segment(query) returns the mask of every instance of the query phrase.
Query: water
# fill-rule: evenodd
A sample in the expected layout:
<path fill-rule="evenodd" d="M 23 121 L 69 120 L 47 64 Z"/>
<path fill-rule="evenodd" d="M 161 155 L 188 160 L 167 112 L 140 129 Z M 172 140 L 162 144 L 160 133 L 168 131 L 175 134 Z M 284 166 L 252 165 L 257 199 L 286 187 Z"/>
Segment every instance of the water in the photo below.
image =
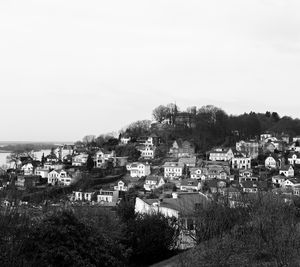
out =
<path fill-rule="evenodd" d="M 7 156 L 11 155 L 9 154 L 11 153 L 4 152 L 0 152 L 0 167 L 4 167 L 5 168 L 9 166 L 9 164 L 7 162 Z M 46 156 L 50 154 L 51 150 L 49 149 L 44 149 L 46 150 L 42 150 L 40 151 L 34 152 L 34 155 L 35 159 L 40 160 L 41 160 L 43 153 L 45 157 Z"/>
<path fill-rule="evenodd" d="M 7 163 L 6 159 L 9 154 L 10 156 L 10 153 L 5 152 L 1 153 L 3 152 L 0 152 L 0 167 L 6 166 L 7 164 Z"/>

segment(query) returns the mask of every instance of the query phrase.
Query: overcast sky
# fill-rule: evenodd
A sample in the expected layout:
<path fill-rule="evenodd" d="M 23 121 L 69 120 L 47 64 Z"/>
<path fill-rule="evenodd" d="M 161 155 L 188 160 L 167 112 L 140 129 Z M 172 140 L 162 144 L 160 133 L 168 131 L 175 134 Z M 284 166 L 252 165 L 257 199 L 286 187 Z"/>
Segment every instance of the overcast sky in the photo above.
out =
<path fill-rule="evenodd" d="M 223 108 L 229 115 L 252 111 L 261 112 L 268 110 L 300 118 L 299 104 L 300 98 L 300 1 L 282 0 L 199 0 L 191 1 L 163 0 L 135 1 L 113 0 L 109 1 L 93 0 L 0 0 L 0 78 L 1 102 L 0 106 L 1 122 L 0 140 L 62 141 L 66 140 L 77 141 L 87 134 L 99 134 L 117 130 L 134 121 L 141 119 L 151 119 L 152 109 L 161 104 L 176 102 L 182 109 L 195 105 L 199 107 L 210 104 Z"/>

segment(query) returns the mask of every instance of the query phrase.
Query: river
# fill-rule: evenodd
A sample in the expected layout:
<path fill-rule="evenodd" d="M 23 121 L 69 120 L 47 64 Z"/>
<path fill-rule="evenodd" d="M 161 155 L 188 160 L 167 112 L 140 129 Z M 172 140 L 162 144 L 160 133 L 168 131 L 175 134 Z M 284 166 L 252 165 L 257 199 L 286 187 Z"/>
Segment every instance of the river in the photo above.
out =
<path fill-rule="evenodd" d="M 5 169 L 8 165 L 7 164 L 7 156 L 8 156 L 11 154 L 7 152 L 0 152 L 0 167 L 5 167 Z M 49 149 L 45 149 L 47 150 L 43 150 L 35 152 L 34 151 L 34 156 L 37 160 L 41 160 L 43 153 L 46 156 L 50 154 L 51 150 Z"/>

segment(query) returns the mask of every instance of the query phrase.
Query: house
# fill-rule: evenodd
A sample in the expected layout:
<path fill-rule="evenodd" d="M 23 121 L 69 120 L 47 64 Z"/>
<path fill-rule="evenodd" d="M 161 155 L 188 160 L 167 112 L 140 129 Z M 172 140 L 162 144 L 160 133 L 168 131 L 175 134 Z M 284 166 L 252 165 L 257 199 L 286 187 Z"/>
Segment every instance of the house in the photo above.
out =
<path fill-rule="evenodd" d="M 44 163 L 44 169 L 48 169 L 49 171 L 52 170 L 58 170 L 62 169 L 64 165 L 62 164 L 49 162 L 45 162 L 47 163 Z"/>
<path fill-rule="evenodd" d="M 182 165 L 186 165 L 188 167 L 195 167 L 196 165 L 196 157 L 187 157 L 183 158 L 180 158 L 178 161 L 179 164 Z"/>
<path fill-rule="evenodd" d="M 211 179 L 212 180 L 208 180 L 203 183 L 203 186 L 205 182 L 206 184 L 206 186 L 210 189 L 211 193 L 217 193 L 221 191 L 225 188 L 227 183 L 226 182 L 225 180 Z"/>
<path fill-rule="evenodd" d="M 172 156 L 176 158 L 187 157 L 193 157 L 195 154 L 195 146 L 190 142 L 186 140 L 187 141 L 181 141 L 183 140 L 179 139 L 175 141 L 174 141 L 171 148 L 170 147 L 169 154 Z"/>
<path fill-rule="evenodd" d="M 275 169 L 279 167 L 280 165 L 280 163 L 277 158 L 278 157 L 272 156 L 271 155 L 269 156 L 265 159 L 265 167 L 271 169 Z"/>
<path fill-rule="evenodd" d="M 241 155 L 237 156 L 236 155 L 233 159 L 232 157 L 232 168 L 235 169 L 250 169 L 251 167 L 251 158 L 249 157 L 245 157 Z"/>
<path fill-rule="evenodd" d="M 34 173 L 34 168 L 32 164 L 33 163 L 28 163 L 24 165 L 21 167 L 21 169 L 25 176 L 26 175 L 33 175 Z"/>
<path fill-rule="evenodd" d="M 97 202 L 103 205 L 108 205 L 113 206 L 117 205 L 119 192 L 114 190 L 106 190 L 100 189 L 99 193 L 97 195 Z"/>
<path fill-rule="evenodd" d="M 285 181 L 286 179 L 287 178 L 283 175 L 275 175 L 277 176 L 273 176 L 272 179 L 272 184 L 278 187 L 281 187 Z"/>
<path fill-rule="evenodd" d="M 163 165 L 164 169 L 164 177 L 167 178 L 173 179 L 174 178 L 178 178 L 182 176 L 183 174 L 184 169 L 184 165 L 182 165 L 177 162 L 167 162 Z"/>
<path fill-rule="evenodd" d="M 228 170 L 224 166 L 214 164 L 216 165 L 208 165 L 202 169 L 203 173 L 206 177 L 208 179 L 217 179 L 226 180 L 229 174 Z"/>
<path fill-rule="evenodd" d="M 155 148 L 154 146 L 146 145 L 140 145 L 135 148 L 141 152 L 141 158 L 146 159 L 154 159 L 155 153 Z"/>
<path fill-rule="evenodd" d="M 89 155 L 85 153 L 81 153 L 83 154 L 76 155 L 72 157 L 72 166 L 85 166 L 87 162 L 88 157 Z"/>
<path fill-rule="evenodd" d="M 131 171 L 130 172 L 130 176 L 133 177 L 137 177 L 139 178 L 147 176 L 151 174 L 151 169 L 149 164 L 147 163 L 141 163 L 135 162 L 137 163 L 131 163 L 126 165 L 127 170 Z"/>
<path fill-rule="evenodd" d="M 144 188 L 146 191 L 150 191 L 158 188 L 164 185 L 165 183 L 164 179 L 162 178 L 164 177 L 156 176 L 149 176 L 145 179 Z"/>
<path fill-rule="evenodd" d="M 194 179 L 185 179 L 181 181 L 180 190 L 183 191 L 199 191 L 201 188 L 201 184 L 198 180 Z"/>
<path fill-rule="evenodd" d="M 58 163 L 59 161 L 59 159 L 56 154 L 53 153 L 45 157 L 47 163 Z"/>
<path fill-rule="evenodd" d="M 250 181 L 254 182 L 258 182 L 259 178 L 255 176 L 251 176 L 249 177 L 245 176 L 243 177 L 239 177 L 239 182 Z"/>
<path fill-rule="evenodd" d="M 295 138 L 294 136 L 292 140 L 294 143 L 298 141 L 299 143 L 300 141 L 300 136 L 295 136 Z"/>
<path fill-rule="evenodd" d="M 279 174 L 283 174 L 286 177 L 294 177 L 294 168 L 290 165 L 286 166 L 284 166 L 280 168 L 279 173 Z"/>
<path fill-rule="evenodd" d="M 300 145 L 298 140 L 296 143 L 292 143 L 289 147 L 289 150 L 296 152 L 300 152 Z"/>
<path fill-rule="evenodd" d="M 273 136 L 269 133 L 264 133 L 260 135 L 260 141 L 265 141 L 265 140 L 270 138 Z"/>
<path fill-rule="evenodd" d="M 40 176 L 43 178 L 48 178 L 49 169 L 42 167 L 37 167 L 34 172 L 35 175 Z"/>
<path fill-rule="evenodd" d="M 206 179 L 206 176 L 203 174 L 202 169 L 203 168 L 197 167 L 192 167 L 194 168 L 190 168 L 190 177 L 191 179 L 204 180 Z"/>
<path fill-rule="evenodd" d="M 239 170 L 239 177 L 249 177 L 253 176 L 253 170 L 251 169 L 245 169 L 243 170 Z"/>
<path fill-rule="evenodd" d="M 126 145 L 131 141 L 131 137 L 121 137 L 120 140 L 120 144 L 122 145 Z"/>
<path fill-rule="evenodd" d="M 285 144 L 289 144 L 290 142 L 290 136 L 287 134 L 283 134 L 281 135 L 281 139 Z"/>
<path fill-rule="evenodd" d="M 62 161 L 65 157 L 65 156 L 69 155 L 73 155 L 74 151 L 74 147 L 73 145 L 69 145 L 65 144 L 66 145 L 59 146 L 55 151 L 57 158 Z"/>
<path fill-rule="evenodd" d="M 195 238 L 196 234 L 195 229 L 196 221 L 195 210 L 198 208 L 205 207 L 210 201 L 207 196 L 199 192 L 189 192 L 185 193 L 181 192 L 182 193 L 173 193 L 172 198 L 152 199 L 142 199 L 137 196 L 135 203 L 135 213 L 144 214 L 155 214 L 159 213 L 168 218 L 175 217 L 180 224 L 180 229 L 181 229 L 179 238 L 180 242 L 179 247 L 182 249 L 186 249 L 195 246 Z"/>
<path fill-rule="evenodd" d="M 107 152 L 101 149 L 99 149 L 95 154 L 93 158 L 94 160 L 94 166 L 97 168 L 104 168 L 106 167 L 108 162 L 111 161 L 113 161 L 115 156 L 115 151 L 113 151 Z"/>
<path fill-rule="evenodd" d="M 74 182 L 74 180 L 71 175 L 67 171 L 63 170 L 59 171 L 59 174 L 57 178 L 57 183 L 58 185 L 67 186 L 71 185 L 72 182 Z"/>
<path fill-rule="evenodd" d="M 282 183 L 282 187 L 285 188 L 294 188 L 296 186 L 300 186 L 300 179 L 298 178 L 289 178 L 287 179 Z"/>
<path fill-rule="evenodd" d="M 150 146 L 157 146 L 160 142 L 160 138 L 155 134 L 151 134 L 150 136 L 144 137 L 140 137 L 137 139 L 137 143 L 141 144 L 139 145 Z"/>
<path fill-rule="evenodd" d="M 48 184 L 55 185 L 58 183 L 59 171 L 55 170 L 53 170 L 49 172 L 48 175 Z"/>
<path fill-rule="evenodd" d="M 127 183 L 123 182 L 125 181 L 119 180 L 121 181 L 118 181 L 117 185 L 114 186 L 114 190 L 117 191 L 128 191 L 128 187 Z"/>
<path fill-rule="evenodd" d="M 263 152 L 266 153 L 274 153 L 274 152 L 276 148 L 275 144 L 272 142 L 268 142 L 264 144 L 263 148 Z"/>
<path fill-rule="evenodd" d="M 230 187 L 223 188 L 220 192 L 223 196 L 227 196 L 228 198 L 235 199 L 239 198 L 241 195 L 240 190 L 234 187 L 230 186 Z"/>
<path fill-rule="evenodd" d="M 15 182 L 15 186 L 21 189 L 30 188 L 35 187 L 39 182 L 40 177 L 39 176 L 31 175 L 18 175 L 16 180 Z"/>
<path fill-rule="evenodd" d="M 213 150 L 211 150 L 209 156 L 209 160 L 214 161 L 229 161 L 234 157 L 233 150 L 232 152 L 231 148 L 217 148 Z"/>
<path fill-rule="evenodd" d="M 288 156 L 288 160 L 289 164 L 294 166 L 295 165 L 299 165 L 300 163 L 300 153 L 296 152 L 291 152 Z"/>
<path fill-rule="evenodd" d="M 252 140 L 248 141 L 240 141 L 236 143 L 236 150 L 241 153 L 252 159 L 254 159 L 258 157 L 259 153 L 259 143 L 255 141 L 251 141 Z"/>
<path fill-rule="evenodd" d="M 297 196 L 300 196 L 300 186 L 294 186 L 293 189 L 293 194 Z"/>
<path fill-rule="evenodd" d="M 73 193 L 74 197 L 74 201 L 90 201 L 90 202 L 92 201 L 92 197 L 95 193 L 95 191 L 74 191 Z"/>
<path fill-rule="evenodd" d="M 258 191 L 258 186 L 257 182 L 251 181 L 244 181 L 240 183 L 242 190 L 245 193 L 257 193 Z"/>

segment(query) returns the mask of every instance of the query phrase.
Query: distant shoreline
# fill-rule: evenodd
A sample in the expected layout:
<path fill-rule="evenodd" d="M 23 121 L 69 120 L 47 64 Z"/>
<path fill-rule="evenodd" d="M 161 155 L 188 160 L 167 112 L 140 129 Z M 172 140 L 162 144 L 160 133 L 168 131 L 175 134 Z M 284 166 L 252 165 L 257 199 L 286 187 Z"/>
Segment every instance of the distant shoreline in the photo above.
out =
<path fill-rule="evenodd" d="M 12 153 L 12 151 L 10 151 L 0 150 L 0 153 Z"/>

